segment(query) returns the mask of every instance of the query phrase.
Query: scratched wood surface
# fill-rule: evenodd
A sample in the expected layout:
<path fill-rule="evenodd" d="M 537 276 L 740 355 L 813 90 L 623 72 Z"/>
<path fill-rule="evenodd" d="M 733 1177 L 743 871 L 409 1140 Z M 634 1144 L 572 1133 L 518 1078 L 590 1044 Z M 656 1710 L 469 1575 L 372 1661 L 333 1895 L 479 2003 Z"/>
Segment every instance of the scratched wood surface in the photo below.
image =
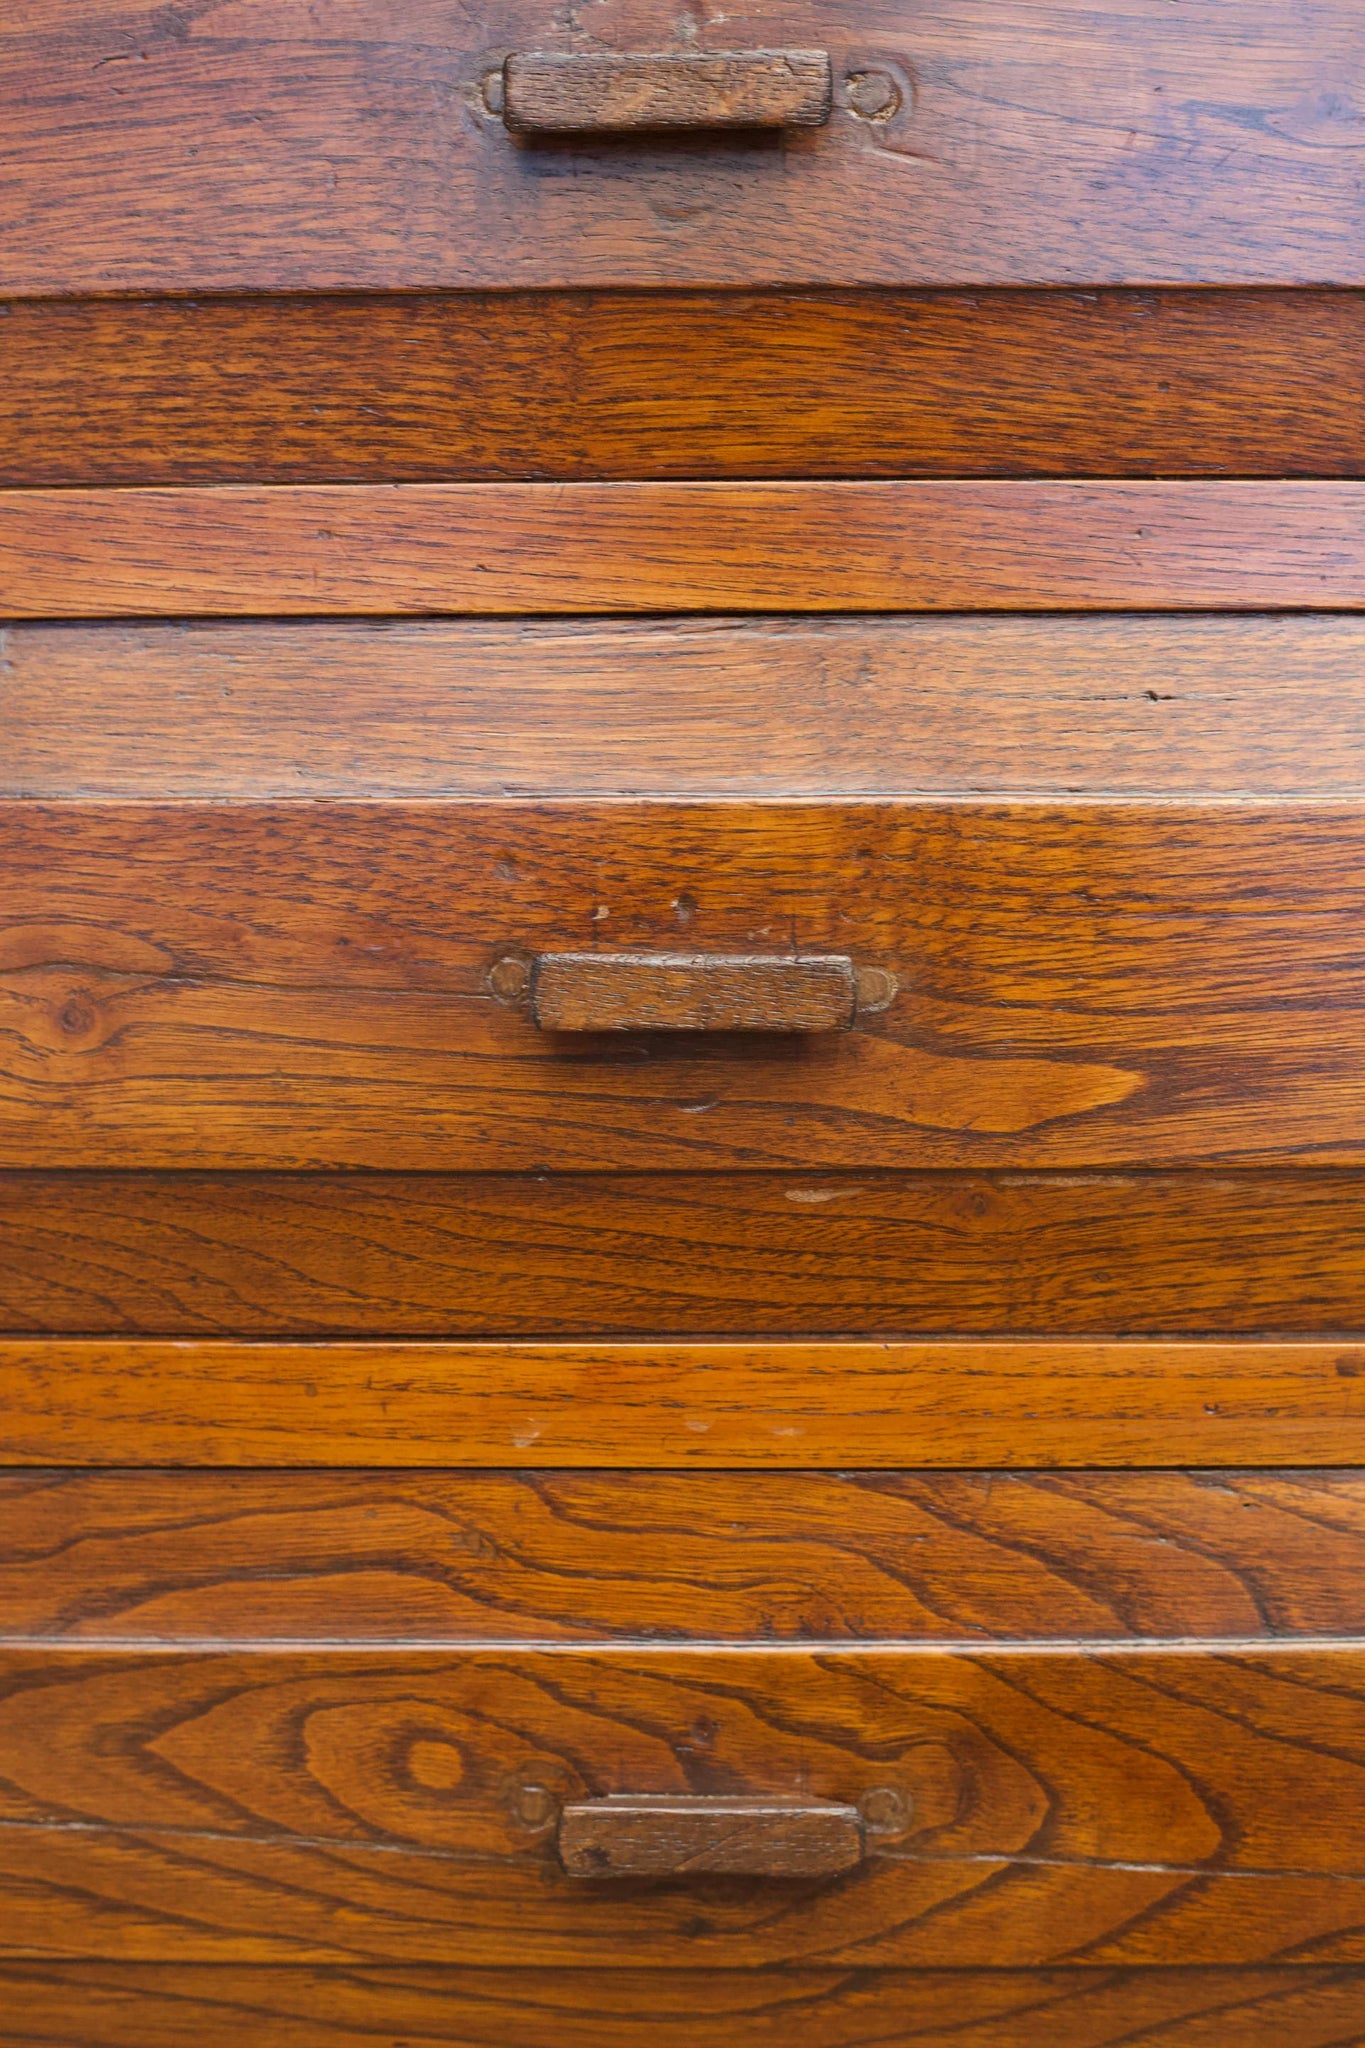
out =
<path fill-rule="evenodd" d="M 1271 1638 L 1365 1633 L 1365 1472 L 1335 1471 L 764 1472 L 192 1472 L 18 1473 L 0 1477 L 0 1626 L 9 1638 L 186 1644 L 237 1641 L 436 1643 L 591 1639 L 1079 1641 L 1136 1637 Z"/>
<path fill-rule="evenodd" d="M 210 2048 L 239 2048 L 244 2033 L 275 2048 L 322 2048 L 400 2038 L 408 2048 L 584 2048 L 637 2041 L 641 2012 L 659 2048 L 770 2048 L 799 2039 L 802 2048 L 949 2048 L 1037 2048 L 1041 2029 L 1055 2048 L 1126 2048 L 1136 2032 L 1147 2048 L 1353 2048 L 1359 2041 L 1365 1973 L 1355 1967 L 1173 1968 L 950 1972 L 753 1971 L 644 1973 L 628 1969 L 500 1972 L 474 1969 L 101 1963 L 33 1961 L 0 1965 L 7 2018 L 0 2022 L 0 2042 L 91 2048 L 182 2048 L 188 2036 Z"/>
<path fill-rule="evenodd" d="M 1294 1644 L 981 1648 L 621 1648 L 140 1650 L 9 1646 L 0 1657 L 2 1945 L 11 1957 L 240 1962 L 436 1961 L 516 1968 L 570 1964 L 697 1969 L 772 1964 L 955 1967 L 1360 1961 L 1365 1773 L 1365 1649 L 1320 1639 Z M 842 1877 L 770 1883 L 744 1878 L 586 1886 L 563 1872 L 554 1846 L 556 1804 L 617 1791 L 823 1798 L 867 1807 L 867 1859 Z"/>
<path fill-rule="evenodd" d="M 606 1336 L 962 1333 L 1287 1334 L 1336 1339 L 1360 1328 L 1360 1240 L 1365 1228 L 1365 1177 L 1300 1167 L 1287 1174 L 1220 1173 L 851 1175 L 657 1174 L 559 1176 L 11 1174 L 0 1175 L 0 1292 L 8 1332 L 275 1336 Z M 60 1369 L 47 1388 L 62 1419 Z"/>
<path fill-rule="evenodd" d="M 1365 793 L 1365 620 L 1345 615 L 1182 617 L 1143 616 L 598 620 L 18 625 L 4 631 L 2 795 L 51 798 L 399 798 L 594 795 L 796 796 L 966 794 L 1358 797 Z"/>
<path fill-rule="evenodd" d="M 610 613 L 678 611 L 1087 610 L 1365 609 L 1365 485 L 1343 483 L 931 482 L 510 484 L 246 486 L 0 492 L 0 610 L 11 617 Z"/>
<path fill-rule="evenodd" d="M 954 1339 L 759 1343 L 269 1342 L 0 1338 L 0 1464 L 224 1466 L 572 1467 L 735 1468 L 1132 1465 L 1227 1460 L 1328 1466 L 1365 1457 L 1365 1428 L 1355 1387 L 1365 1372 L 1365 1350 L 1349 1338 L 1190 1342 Z M 767 1315 L 800 1323 L 805 1308 L 775 1283 Z M 866 1301 L 848 1306 L 849 1328 L 876 1320 Z M 69 1256 L 47 1249 L 59 1288 L 67 1284 Z M 551 1295 L 544 1322 L 564 1321 L 564 1303 Z"/>
<path fill-rule="evenodd" d="M 507 0 L 457 16 L 428 0 L 395 9 L 360 4 L 339 20 L 260 0 L 169 14 L 133 0 L 50 0 L 6 17 L 1 290 L 15 296 L 110 292 L 702 283 L 1335 283 L 1365 282 L 1358 226 L 1358 138 L 1349 90 L 1358 65 L 1357 18 L 1348 0 L 1240 0 L 1232 28 L 1221 0 L 1151 0 L 1040 12 L 1021 0 L 977 0 L 952 14 L 912 9 L 902 0 L 861 0 L 856 10 L 758 0 L 688 34 L 660 0 L 617 0 L 591 30 L 558 20 L 541 0 Z M 520 148 L 505 130 L 492 83 L 509 51 L 754 49 L 792 42 L 831 51 L 836 107 L 829 128 L 801 135 L 573 141 Z"/>
<path fill-rule="evenodd" d="M 0 301 L 0 482 L 13 486 L 482 478 L 1095 477 L 1347 478 L 1365 476 L 1365 292 L 1105 289 L 1083 292 L 495 293 Z"/>
<path fill-rule="evenodd" d="M 0 931 L 0 1165 L 11 1168 L 484 1171 L 1148 1166 L 1354 1164 L 1365 1158 L 1365 884 L 1361 803 L 583 803 L 1 805 L 6 892 Z M 793 1040 L 757 1034 L 546 1034 L 487 987 L 489 967 L 510 950 L 664 950 L 682 941 L 693 951 L 838 951 L 900 983 L 891 1004 L 849 1032 Z"/>

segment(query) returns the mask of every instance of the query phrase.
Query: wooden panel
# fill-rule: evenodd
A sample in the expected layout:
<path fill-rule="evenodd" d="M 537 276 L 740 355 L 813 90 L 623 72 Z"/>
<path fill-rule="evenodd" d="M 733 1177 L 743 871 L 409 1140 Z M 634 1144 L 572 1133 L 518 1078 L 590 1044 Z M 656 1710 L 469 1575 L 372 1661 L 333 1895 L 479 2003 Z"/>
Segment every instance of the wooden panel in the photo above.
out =
<path fill-rule="evenodd" d="M 0 481 L 12 485 L 640 477 L 1359 477 L 1365 475 L 1365 293 L 1089 291 L 1085 293 L 495 294 L 9 302 L 0 306 Z"/>
<path fill-rule="evenodd" d="M 1339 483 L 956 483 L 480 484 L 13 491 L 0 493 L 0 606 L 9 617 L 46 617 L 715 611 L 1179 609 L 1365 608 L 1365 486 Z"/>
<path fill-rule="evenodd" d="M 1365 1229 L 1365 1177 L 1299 1168 L 1289 1175 L 744 1175 L 508 1177 L 11 1174 L 0 1176 L 0 1302 L 9 1332 L 418 1337 L 736 1335 L 1046 1332 L 1053 1335 L 1279 1332 L 1328 1339 L 1363 1327 L 1360 1245 Z M 386 1430 L 377 1462 L 393 1462 L 393 1436 Z M 60 1373 L 45 1398 L 60 1400 Z"/>
<path fill-rule="evenodd" d="M 541 0 L 512 0 L 460 15 L 427 0 L 395 9 L 362 1 L 337 19 L 264 0 L 174 18 L 124 0 L 49 0 L 36 21 L 27 7 L 5 23 L 4 290 L 20 296 L 102 292 L 702 283 L 1348 283 L 1365 280 L 1358 229 L 1357 18 L 1349 0 L 1241 0 L 1231 33 L 1223 0 L 1140 0 L 1039 14 L 1023 0 L 984 0 L 957 12 L 912 9 L 902 0 L 862 0 L 852 12 L 827 0 L 759 0 L 687 35 L 662 0 L 619 0 L 591 31 L 556 25 Z M 654 140 L 562 142 L 553 152 L 514 145 L 491 87 L 509 50 L 760 48 L 796 39 L 833 55 L 836 112 L 829 129 L 805 137 L 708 137 L 681 149 Z"/>
<path fill-rule="evenodd" d="M 1265 1638 L 1365 1633 L 1365 1475 L 1359 1471 L 798 1472 L 141 1472 L 0 1475 L 0 1614 L 8 1637 L 175 1644 L 284 1641 L 365 1643 L 709 1638 L 715 1640 L 1100 1640 L 1133 1637 Z M 201 1361 L 211 1389 L 217 1381 L 211 1354 Z M 1100 1366 L 1123 1370 L 1113 1347 Z"/>
<path fill-rule="evenodd" d="M 943 794 L 1360 796 L 1365 790 L 1365 620 L 1348 616 L 1176 618 L 1138 617 L 607 621 L 19 626 L 5 634 L 3 792 L 11 796 L 175 799 L 601 795 L 789 796 Z"/>
<path fill-rule="evenodd" d="M 8 1648 L 0 1659 L 2 1940 L 10 1956 L 238 1962 L 439 1961 L 521 1969 L 531 1965 L 1027 1967 L 1065 1962 L 1190 1964 L 1360 1960 L 1365 1816 L 1365 1648 L 1322 1642 L 1269 1648 L 765 1649 L 288 1650 L 160 1653 Z M 615 1792 L 729 1794 L 860 1804 L 867 1820 L 867 1860 L 839 1879 L 660 1881 L 589 1887 L 563 1873 L 554 1846 L 556 1803 Z"/>
<path fill-rule="evenodd" d="M 1365 805 L 957 804 L 28 805 L 0 805 L 0 857 L 7 879 L 0 942 L 0 1166 L 79 1168 L 510 1170 L 1029 1167 L 1359 1162 L 1365 1155 Z M 826 1038 L 600 1034 L 564 1043 L 492 997 L 486 974 L 509 949 L 663 950 L 683 938 L 698 950 L 840 951 L 900 982 L 890 1008 Z"/>
<path fill-rule="evenodd" d="M 569 53 L 514 52 L 505 62 L 501 73 L 503 118 L 508 129 L 519 134 L 650 131 L 677 129 L 820 127 L 832 111 L 832 73 L 828 53 L 817 50 L 706 51 L 677 49 L 654 54 L 584 51 Z M 496 86 L 485 88 L 485 98 L 496 98 Z"/>
<path fill-rule="evenodd" d="M 289 1464 L 634 1466 L 1061 1465 L 1234 1460 L 1329 1465 L 1365 1457 L 1365 1431 L 1353 1385 L 1365 1372 L 1365 1352 L 1345 1338 L 1316 1343 L 1082 1343 L 1045 1340 L 778 1344 L 316 1344 L 0 1339 L 0 1464 Z M 775 1285 L 769 1320 L 801 1314 Z M 496 1313 L 477 1296 L 464 1311 L 476 1326 Z M 862 1303 L 848 1311 L 851 1327 L 868 1326 L 875 1313 Z M 54 1253 L 60 1287 L 69 1253 L 59 1245 Z"/>
<path fill-rule="evenodd" d="M 866 2048 L 869 2039 L 896 2048 L 1035 2048 L 1042 2027 L 1052 2048 L 1127 2048 L 1135 2032 L 1158 2048 L 1347 2048 L 1357 2040 L 1365 1972 L 1351 1968 L 1175 1969 L 853 1973 L 845 1971 L 645 1973 L 626 1969 L 505 1972 L 430 1968 L 206 1966 L 37 1961 L 0 1965 L 5 2011 L 0 2042 L 69 2048 L 75 2031 L 83 2048 L 181 2048 L 189 2036 L 206 2048 L 240 2048 L 245 2029 L 262 2048 L 324 2048 L 398 2038 L 409 2048 L 625 2048 L 645 2038 L 657 2048 L 767 2048 L 796 2041 L 800 2048 Z"/>

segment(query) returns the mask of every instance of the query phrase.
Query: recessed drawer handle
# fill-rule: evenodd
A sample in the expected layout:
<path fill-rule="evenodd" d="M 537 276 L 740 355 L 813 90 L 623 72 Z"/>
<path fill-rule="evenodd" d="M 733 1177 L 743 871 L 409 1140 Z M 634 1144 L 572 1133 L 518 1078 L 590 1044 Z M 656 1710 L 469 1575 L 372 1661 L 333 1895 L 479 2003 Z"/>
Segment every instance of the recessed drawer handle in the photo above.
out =
<path fill-rule="evenodd" d="M 751 1799 L 616 1796 L 565 1806 L 560 1820 L 559 1847 L 562 1864 L 571 1875 L 590 1878 L 708 1874 L 784 1877 L 837 1875 L 858 1865 L 864 1854 L 863 1824 L 856 1807 L 824 1802 L 797 1803 Z"/>
<path fill-rule="evenodd" d="M 895 978 L 882 969 L 859 969 L 844 955 L 804 956 L 572 953 L 504 956 L 490 970 L 489 986 L 500 1001 L 527 1004 L 532 1021 L 546 1031 L 576 1033 L 623 1031 L 755 1032 L 801 1034 L 848 1030 L 859 1013 L 885 1009 L 896 992 Z"/>
<path fill-rule="evenodd" d="M 726 52 L 586 53 L 577 54 L 519 53 L 507 57 L 502 72 L 503 119 L 514 133 L 626 133 L 656 130 L 698 130 L 813 127 L 827 123 L 833 99 L 830 56 L 817 49 Z"/>

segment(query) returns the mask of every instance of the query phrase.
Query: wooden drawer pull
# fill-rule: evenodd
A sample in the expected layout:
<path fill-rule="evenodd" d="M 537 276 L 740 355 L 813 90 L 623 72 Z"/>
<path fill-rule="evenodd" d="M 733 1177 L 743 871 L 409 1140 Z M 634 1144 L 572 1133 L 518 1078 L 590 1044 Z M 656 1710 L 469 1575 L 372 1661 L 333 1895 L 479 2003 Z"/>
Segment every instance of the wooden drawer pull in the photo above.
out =
<path fill-rule="evenodd" d="M 499 961 L 489 979 L 495 993 L 505 1000 L 528 999 L 531 1018 L 543 1030 L 561 1032 L 654 1031 L 812 1033 L 850 1029 L 859 1008 L 860 980 L 849 957 L 837 955 L 799 957 L 726 955 L 557 953 Z M 889 978 L 876 976 L 877 987 Z"/>
<path fill-rule="evenodd" d="M 564 1868 L 572 1875 L 591 1878 L 696 1874 L 722 1874 L 778 1877 L 836 1875 L 857 1866 L 864 1854 L 862 1821 L 856 1807 L 824 1802 L 796 1803 L 750 1799 L 614 1796 L 564 1807 L 560 1822 L 559 1847 Z"/>
<path fill-rule="evenodd" d="M 830 57 L 818 49 L 717 52 L 514 54 L 506 59 L 502 75 L 503 120 L 516 133 L 625 133 L 654 130 L 815 127 L 828 121 L 833 96 Z"/>

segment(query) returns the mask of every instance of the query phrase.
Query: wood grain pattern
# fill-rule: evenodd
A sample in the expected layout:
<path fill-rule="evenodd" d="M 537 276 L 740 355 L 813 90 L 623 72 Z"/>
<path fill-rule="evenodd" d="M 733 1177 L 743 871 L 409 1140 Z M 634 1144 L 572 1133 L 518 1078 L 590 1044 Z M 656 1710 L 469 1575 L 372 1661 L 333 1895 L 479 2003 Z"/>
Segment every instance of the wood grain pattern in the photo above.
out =
<path fill-rule="evenodd" d="M 0 1338 L 0 1464 L 384 1465 L 746 1467 L 1138 1464 L 1190 1459 L 1329 1465 L 1365 1456 L 1365 1431 L 1353 1387 L 1365 1373 L 1365 1351 L 1345 1337 L 1323 1342 L 1082 1343 L 1052 1340 L 746 1344 L 270 1343 Z M 769 1320 L 801 1313 L 775 1283 Z M 850 1327 L 865 1327 L 876 1313 L 863 1303 L 849 1308 Z"/>
<path fill-rule="evenodd" d="M 371 1961 L 711 1968 L 773 1964 L 954 1967 L 1359 1961 L 1365 1764 L 1365 1653 L 1357 1644 L 1314 1642 L 1266 1647 L 579 1649 L 149 1652 L 8 1647 L 0 1660 L 0 1729 L 7 1765 L 0 1797 L 0 1897 L 7 1954 L 190 1962 Z M 866 1861 L 841 1878 L 768 1882 L 721 1878 L 585 1887 L 562 1871 L 554 1846 L 553 1804 L 616 1792 L 731 1794 L 829 1799 L 868 1813 Z"/>
<path fill-rule="evenodd" d="M 642 2012 L 658 2048 L 768 2048 L 797 2041 L 802 2048 L 977 2048 L 1037 2048 L 1041 2028 L 1055 2048 L 1127 2048 L 1135 2033 L 1151 2048 L 1357 2048 L 1365 1972 L 1348 1967 L 1174 1968 L 951 1972 L 783 1971 L 641 1973 L 630 1969 L 496 1972 L 467 1969 L 33 1962 L 0 1964 L 5 2010 L 0 2042 L 86 2048 L 182 2048 L 187 2036 L 209 2048 L 239 2048 L 244 2032 L 270 2048 L 325 2048 L 399 2038 L 411 2048 L 602 2048 L 637 2042 Z"/>
<path fill-rule="evenodd" d="M 1039 1333 L 1056 1336 L 1281 1333 L 1336 1341 L 1360 1326 L 1365 1177 L 1301 1167 L 1286 1175 L 1242 1173 L 841 1175 L 313 1176 L 0 1174 L 0 1301 L 9 1333 L 416 1337 L 709 1335 Z M 61 1373 L 45 1389 L 69 1445 L 79 1412 L 63 1408 Z"/>
<path fill-rule="evenodd" d="M 599 621 L 15 626 L 0 636 L 5 743 L 0 793 L 33 798 L 271 799 L 657 795 L 810 797 L 872 795 L 1365 795 L 1365 621 L 1347 616 L 1172 618 L 1140 617 Z"/>
<path fill-rule="evenodd" d="M 1076 293 L 510 293 L 0 301 L 0 481 L 11 486 L 569 478 L 1183 477 L 1348 478 L 1365 476 L 1365 292 L 1107 291 Z"/>
<path fill-rule="evenodd" d="M 1015 610 L 1365 609 L 1365 486 L 1345 483 L 923 482 L 510 484 L 245 486 L 0 492 L 0 611 L 13 618 L 750 611 Z"/>
<path fill-rule="evenodd" d="M 800 8 L 764 0 L 686 33 L 655 0 L 619 0 L 591 30 L 556 25 L 539 0 L 512 0 L 457 16 L 427 0 L 395 10 L 361 4 L 335 20 L 262 0 L 168 16 L 124 0 L 51 0 L 36 20 L 26 8 L 6 22 L 2 289 L 16 296 L 153 291 L 787 283 L 1362 283 L 1357 146 L 1350 82 L 1358 75 L 1357 19 L 1349 0 L 1240 0 L 1233 31 L 1220 0 L 1133 0 L 1039 17 L 1023 0 L 939 15 L 892 0 L 861 0 L 855 12 L 818 0 Z M 824 133 L 670 149 L 665 142 L 562 142 L 555 154 L 512 148 L 485 84 L 511 50 L 758 48 L 789 42 L 799 26 L 801 42 L 831 51 L 837 113 Z"/>
<path fill-rule="evenodd" d="M 502 66 L 502 111 L 506 127 L 516 133 L 613 133 L 683 129 L 820 127 L 829 120 L 832 104 L 831 59 L 825 51 L 797 49 L 714 52 L 693 49 L 651 53 L 584 51 L 569 53 L 516 52 Z"/>
<path fill-rule="evenodd" d="M 0 861 L 7 877 L 0 940 L 0 1165 L 11 1168 L 466 1171 L 1181 1166 L 1222 1163 L 1353 1165 L 1365 1158 L 1364 805 L 1024 803 L 265 805 L 0 805 Z M 587 1035 L 567 1049 L 487 989 L 488 968 L 508 950 L 665 948 L 726 951 L 779 942 L 801 952 L 845 951 L 900 983 L 891 1007 L 827 1038 Z"/>
<path fill-rule="evenodd" d="M 188 1646 L 228 1642 L 417 1643 L 655 1640 L 1058 1642 L 1139 1638 L 1260 1639 L 1365 1633 L 1365 1476 L 1359 1470 L 911 1471 L 656 1471 L 27 1471 L 0 1475 L 0 1614 L 9 1637 Z M 1112 1346 L 1092 1377 L 1124 1369 Z"/>

